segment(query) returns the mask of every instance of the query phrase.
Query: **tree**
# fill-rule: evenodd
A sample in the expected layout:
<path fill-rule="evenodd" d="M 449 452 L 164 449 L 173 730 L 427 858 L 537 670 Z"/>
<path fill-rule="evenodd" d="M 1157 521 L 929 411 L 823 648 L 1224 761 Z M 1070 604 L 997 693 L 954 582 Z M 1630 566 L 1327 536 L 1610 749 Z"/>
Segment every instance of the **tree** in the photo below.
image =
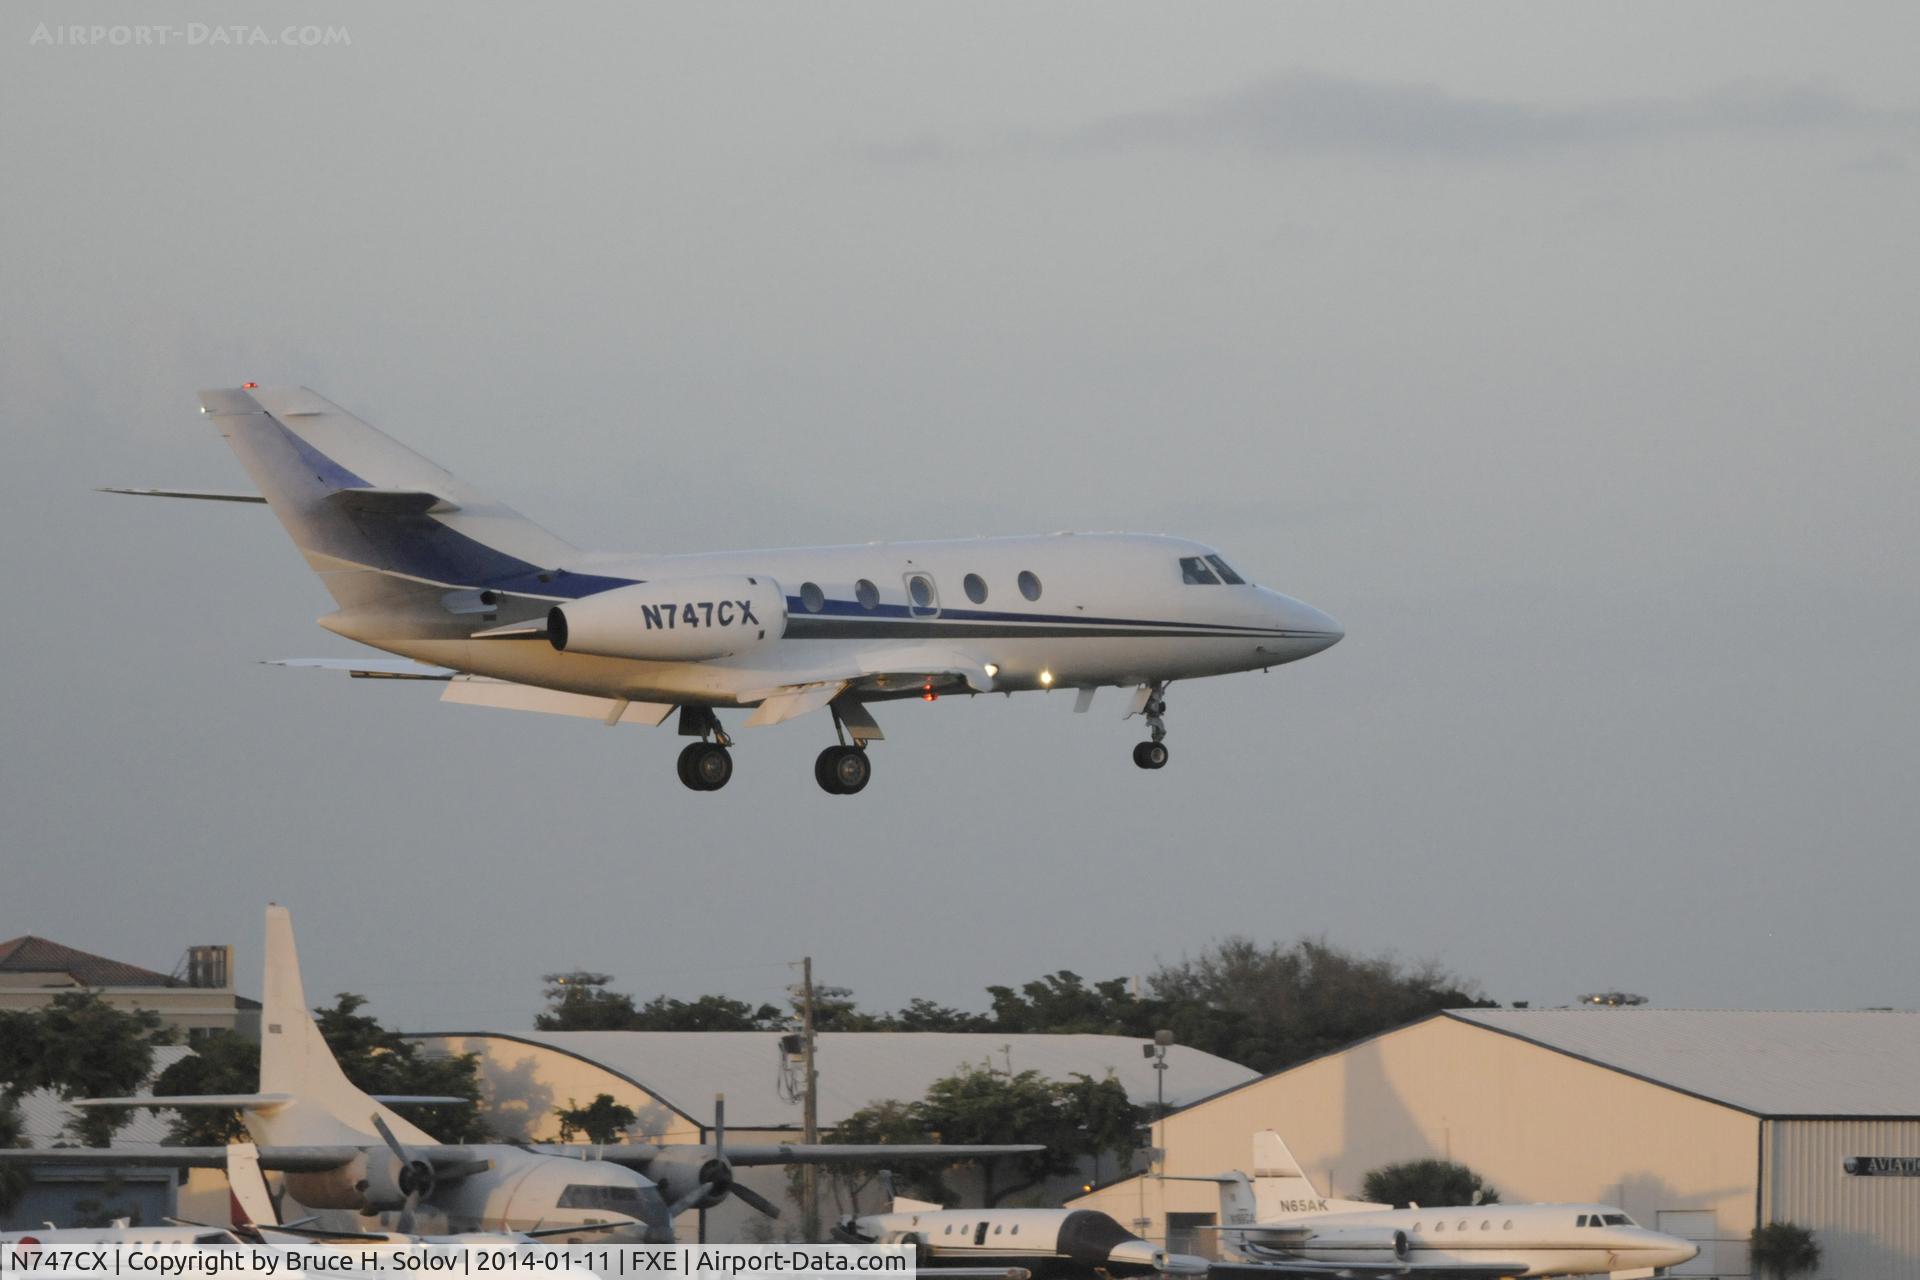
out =
<path fill-rule="evenodd" d="M 1420 1159 L 1386 1165 L 1366 1173 L 1363 1182 L 1363 1194 L 1367 1200 L 1404 1208 L 1416 1203 L 1424 1207 L 1446 1207 L 1498 1203 L 1498 1191 L 1465 1165 L 1442 1159 Z"/>
<path fill-rule="evenodd" d="M 1783 1279 L 1810 1271 L 1819 1265 L 1822 1251 L 1811 1230 L 1786 1222 L 1774 1222 L 1755 1229 L 1751 1234 L 1749 1248 L 1751 1261 L 1757 1269 L 1763 1269 Z"/>
<path fill-rule="evenodd" d="M 1473 985 L 1428 962 L 1407 966 L 1390 955 L 1364 956 L 1336 948 L 1322 939 L 1301 939 L 1290 945 L 1261 945 L 1241 937 L 1229 937 L 1194 959 L 1163 967 L 1149 978 L 1149 989 L 1177 1040 L 1263 1072 L 1275 1071 L 1446 1008 L 1490 1006 Z"/>
<path fill-rule="evenodd" d="M 563 1142 L 571 1142 L 576 1134 L 584 1135 L 593 1144 L 608 1145 L 621 1139 L 637 1120 L 636 1113 L 630 1108 L 619 1103 L 609 1094 L 599 1093 L 589 1105 L 581 1107 L 570 1097 L 568 1107 L 554 1109 L 560 1123 L 560 1137 Z"/>
<path fill-rule="evenodd" d="M 250 1094 L 258 1088 L 260 1052 L 258 1042 L 227 1031 L 194 1042 L 194 1052 L 179 1059 L 160 1073 L 152 1088 L 155 1096 Z M 166 1140 L 169 1144 L 193 1146 L 221 1146 L 246 1138 L 247 1131 L 238 1111 L 212 1107 L 195 1107 L 176 1110 Z"/>
<path fill-rule="evenodd" d="M 934 1140 L 912 1104 L 888 1100 L 867 1105 L 847 1115 L 833 1130 L 834 1142 L 851 1144 L 916 1144 Z M 817 1166 L 817 1179 L 835 1204 L 835 1216 L 859 1211 L 859 1197 L 889 1165 L 888 1161 L 839 1163 Z M 943 1203 L 952 1197 L 940 1177 L 941 1169 L 917 1160 L 891 1169 L 897 1188 L 911 1196 Z M 801 1195 L 802 1166 L 789 1165 L 788 1176 L 793 1198 L 797 1201 Z"/>
<path fill-rule="evenodd" d="M 16 1148 L 28 1145 L 25 1134 L 25 1122 L 16 1102 L 0 1093 L 0 1148 Z M 13 1163 L 0 1163 L 0 1214 L 10 1210 L 24 1193 L 29 1181 L 26 1171 Z"/>
<path fill-rule="evenodd" d="M 920 1126 L 944 1142 L 960 1144 L 1042 1144 L 1044 1151 L 982 1162 L 985 1204 L 990 1207 L 1041 1184 L 1047 1177 L 1076 1172 L 1080 1157 L 1128 1149 L 1144 1113 L 1129 1102 L 1123 1086 L 1112 1077 L 1097 1082 L 1081 1075 L 1068 1082 L 1049 1081 L 1032 1070 L 1004 1074 L 985 1066 L 965 1069 L 935 1082 L 913 1112 Z M 1001 1184 L 999 1175 L 1010 1165 L 1013 1179 Z"/>
<path fill-rule="evenodd" d="M 152 1010 L 120 1011 L 91 990 L 62 991 L 40 1009 L 7 1012 L 0 1022 L 0 1094 L 10 1103 L 26 1093 L 45 1088 L 66 1099 L 132 1094 L 151 1074 L 154 1048 L 171 1042 L 171 1034 Z M 113 1133 L 126 1121 L 126 1108 L 82 1109 L 66 1126 L 66 1135 L 88 1146 L 109 1146 Z"/>
<path fill-rule="evenodd" d="M 905 1009 L 892 1016 L 890 1029 L 907 1031 L 958 1032 L 984 1031 L 993 1029 L 993 1020 L 989 1017 L 944 1006 L 923 998 L 913 998 Z"/>
<path fill-rule="evenodd" d="M 365 996 L 339 992 L 334 1007 L 314 1009 L 318 1026 L 347 1078 L 366 1093 L 377 1095 L 441 1095 L 465 1098 L 468 1105 L 394 1108 L 437 1140 L 456 1143 L 486 1140 L 488 1133 L 479 1112 L 478 1054 L 439 1057 L 421 1056 L 417 1045 L 356 1011 L 366 1004 Z"/>
<path fill-rule="evenodd" d="M 612 975 L 584 970 L 544 975 L 548 1008 L 534 1019 L 537 1030 L 749 1031 L 775 1029 L 785 1023 L 780 1010 L 771 1004 L 752 1005 L 720 995 L 704 995 L 688 1002 L 662 995 L 637 1008 L 631 995 L 606 990 Z"/>
<path fill-rule="evenodd" d="M 1133 996 L 1124 977 L 1087 985 L 1080 975 L 1065 969 L 1024 984 L 1018 992 L 1006 986 L 990 986 L 988 992 L 992 1006 L 992 1030 L 1014 1033 L 1036 1032 L 1130 1035 L 1152 1035 L 1154 1008 Z"/>

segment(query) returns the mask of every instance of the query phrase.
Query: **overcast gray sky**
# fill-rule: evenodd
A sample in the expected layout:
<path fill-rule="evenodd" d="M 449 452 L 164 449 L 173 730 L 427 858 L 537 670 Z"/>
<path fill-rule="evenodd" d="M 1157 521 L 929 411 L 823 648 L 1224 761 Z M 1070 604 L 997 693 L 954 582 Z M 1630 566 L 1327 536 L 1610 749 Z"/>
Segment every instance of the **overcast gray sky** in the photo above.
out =
<path fill-rule="evenodd" d="M 920 995 L 980 1008 L 983 987 L 1067 967 L 1093 977 L 1144 973 L 1233 932 L 1435 957 L 1506 1001 L 1626 987 L 1673 1006 L 1920 1005 L 1920 971 L 1904 959 L 1915 893 L 1920 261 L 1920 10 L 1909 4 L 455 6 L 27 3 L 0 21 L 1 531 L 9 566 L 0 937 L 27 932 L 163 968 L 190 942 L 233 940 L 254 989 L 264 901 L 293 906 L 314 996 L 355 989 L 405 1027 L 524 1027 L 546 970 L 590 965 L 632 991 L 774 998 L 799 954 L 880 1008 Z M 1067 696 L 884 706 L 874 785 L 856 801 L 823 796 L 810 777 L 824 719 L 744 734 L 731 787 L 697 796 L 674 780 L 672 734 L 434 704 L 434 690 L 256 666 L 256 659 L 352 652 L 311 622 L 331 605 L 263 510 L 99 497 L 97 483 L 243 487 L 241 470 L 196 412 L 198 387 L 304 382 L 577 543 L 666 551 L 1097 527 L 1171 531 L 1216 543 L 1257 579 L 1339 616 L 1349 639 L 1297 667 L 1174 687 L 1170 769 L 1141 775 L 1112 690 L 1077 717 Z M 344 28 L 345 46 L 217 45 L 193 23 Z M 165 47 L 36 40 L 73 20 L 177 27 Z"/>

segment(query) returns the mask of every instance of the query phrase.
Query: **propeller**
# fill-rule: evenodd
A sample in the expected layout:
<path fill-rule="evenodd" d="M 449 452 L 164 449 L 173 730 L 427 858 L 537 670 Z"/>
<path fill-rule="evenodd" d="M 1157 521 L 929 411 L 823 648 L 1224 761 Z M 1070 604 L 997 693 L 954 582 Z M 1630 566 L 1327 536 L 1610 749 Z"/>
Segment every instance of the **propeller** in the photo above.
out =
<path fill-rule="evenodd" d="M 431 1161 L 414 1157 L 397 1139 L 381 1115 L 375 1112 L 371 1118 L 373 1126 L 401 1165 L 397 1180 L 399 1188 L 404 1194 L 405 1198 L 396 1227 L 399 1234 L 410 1235 L 414 1233 L 415 1215 L 418 1204 L 434 1188 L 435 1172 Z"/>
<path fill-rule="evenodd" d="M 725 1158 L 725 1093 L 717 1093 L 715 1099 L 713 1156 L 702 1165 L 693 1188 L 670 1205 L 669 1218 L 676 1217 L 687 1210 L 730 1194 L 764 1215 L 776 1218 L 780 1216 L 779 1208 L 759 1193 L 736 1182 L 732 1166 Z"/>

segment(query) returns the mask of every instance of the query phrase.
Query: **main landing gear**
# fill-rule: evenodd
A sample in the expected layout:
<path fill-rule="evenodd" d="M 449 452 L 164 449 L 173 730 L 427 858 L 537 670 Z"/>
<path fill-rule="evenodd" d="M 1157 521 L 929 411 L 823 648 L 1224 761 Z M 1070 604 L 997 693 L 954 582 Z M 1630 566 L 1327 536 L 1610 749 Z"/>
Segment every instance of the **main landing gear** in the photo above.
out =
<path fill-rule="evenodd" d="M 1169 759 L 1169 750 L 1163 740 L 1167 732 L 1164 717 L 1166 709 L 1165 696 L 1167 685 L 1162 682 L 1154 685 L 1148 690 L 1143 709 L 1150 732 L 1150 740 L 1136 745 L 1133 750 L 1133 762 L 1141 769 L 1156 770 L 1164 767 Z"/>
<path fill-rule="evenodd" d="M 881 736 L 870 715 L 857 703 L 844 704 L 836 703 L 829 707 L 838 744 L 825 748 L 816 759 L 814 772 L 818 785 L 830 795 L 853 795 L 864 789 L 871 777 L 872 765 L 866 750 L 867 739 Z"/>
<path fill-rule="evenodd" d="M 725 786 L 733 774 L 733 764 L 729 748 L 732 740 L 724 731 L 710 707 L 682 707 L 679 732 L 689 736 L 698 735 L 701 740 L 691 743 L 680 753 L 677 764 L 678 775 L 684 785 L 695 791 L 716 791 Z"/>

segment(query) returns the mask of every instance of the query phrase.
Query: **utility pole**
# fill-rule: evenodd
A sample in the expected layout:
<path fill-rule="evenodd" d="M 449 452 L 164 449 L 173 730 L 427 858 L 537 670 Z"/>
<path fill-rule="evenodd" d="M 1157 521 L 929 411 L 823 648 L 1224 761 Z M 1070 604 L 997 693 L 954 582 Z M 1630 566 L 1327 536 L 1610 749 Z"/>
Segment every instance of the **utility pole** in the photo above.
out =
<path fill-rule="evenodd" d="M 815 1066 L 815 1040 L 814 995 L 811 956 L 803 957 L 802 1004 L 803 1066 L 805 1085 L 803 1099 L 803 1143 L 811 1145 L 818 1142 L 817 1107 L 817 1074 Z M 817 1167 L 811 1163 L 802 1165 L 802 1231 L 805 1242 L 817 1242 L 819 1235 L 817 1188 Z"/>

